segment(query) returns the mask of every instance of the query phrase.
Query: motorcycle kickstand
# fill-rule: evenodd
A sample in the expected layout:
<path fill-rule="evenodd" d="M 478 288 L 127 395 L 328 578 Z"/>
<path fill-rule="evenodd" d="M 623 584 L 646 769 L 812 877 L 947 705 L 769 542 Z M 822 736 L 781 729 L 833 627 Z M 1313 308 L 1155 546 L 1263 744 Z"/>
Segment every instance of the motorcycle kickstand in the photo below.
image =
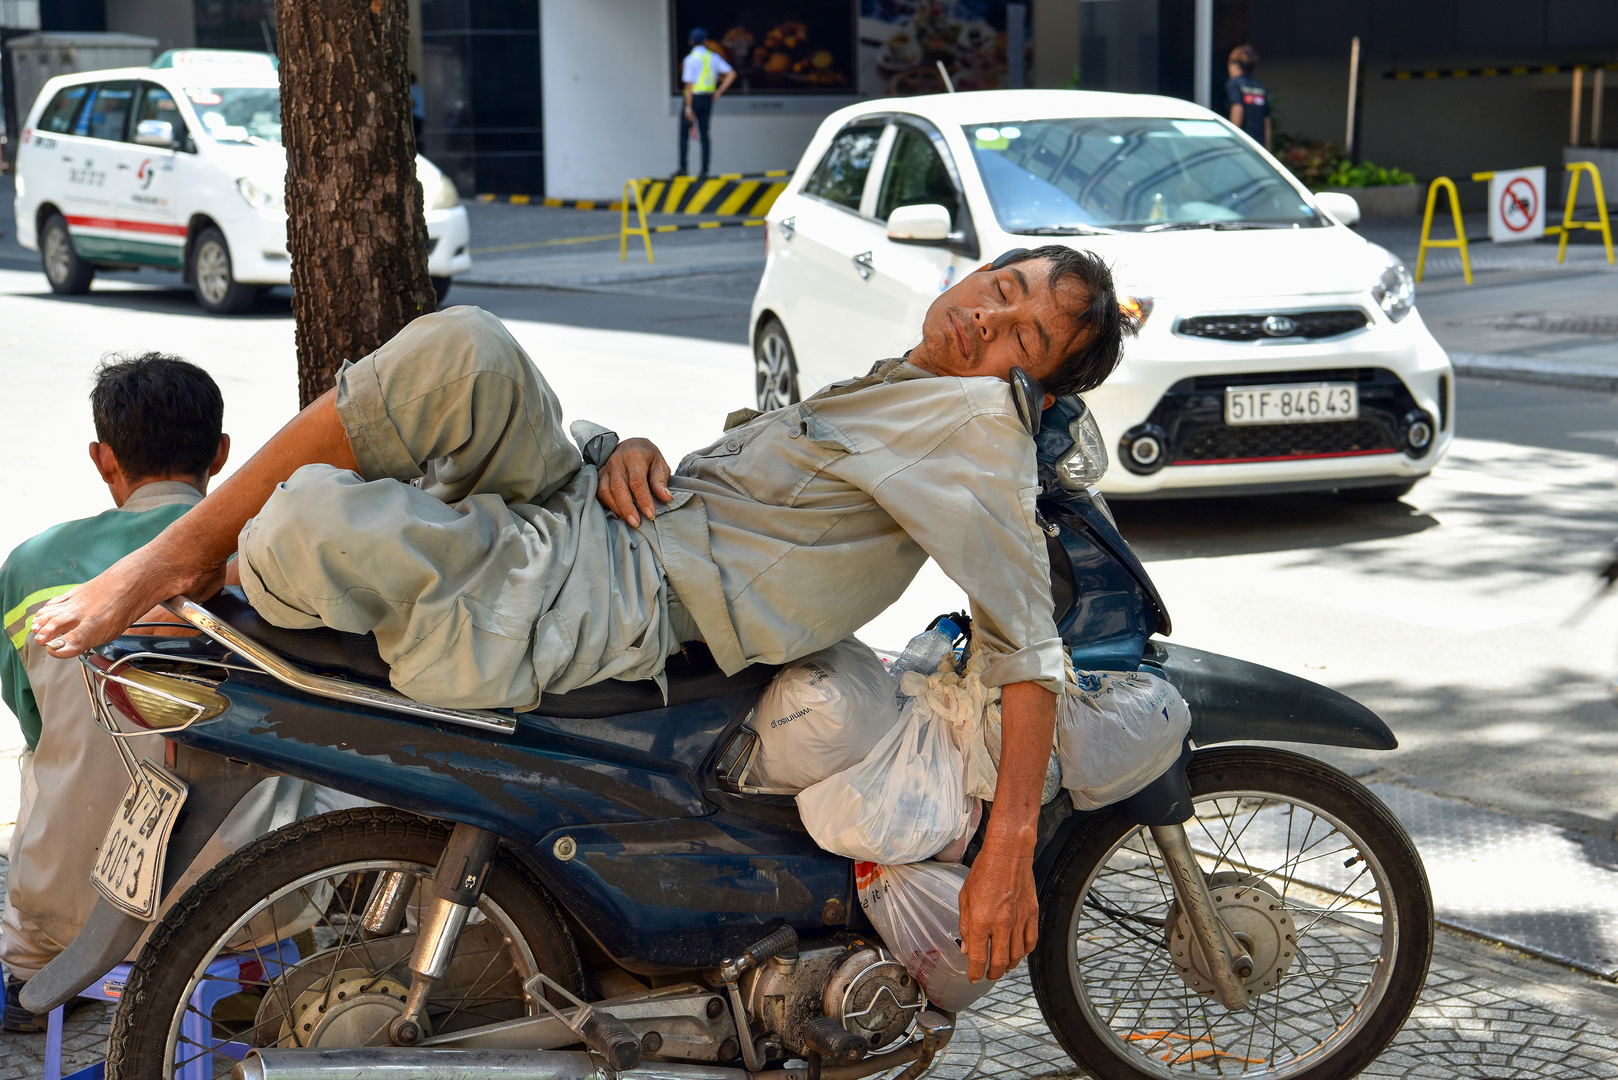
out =
<path fill-rule="evenodd" d="M 493 833 L 462 823 L 455 826 L 430 883 L 430 894 L 422 909 L 418 937 L 410 962 L 412 979 L 402 1014 L 390 1023 L 387 1033 L 394 1046 L 413 1046 L 427 1034 L 424 1027 L 426 1001 L 434 986 L 448 971 L 462 929 L 480 897 L 500 841 Z"/>
<path fill-rule="evenodd" d="M 1183 823 L 1150 826 L 1150 831 L 1171 877 L 1175 897 L 1186 914 L 1193 939 L 1208 962 L 1216 997 L 1228 1011 L 1248 1009 L 1250 997 L 1243 983 L 1253 972 L 1253 960 L 1219 917 L 1204 875 L 1193 852 Z"/>

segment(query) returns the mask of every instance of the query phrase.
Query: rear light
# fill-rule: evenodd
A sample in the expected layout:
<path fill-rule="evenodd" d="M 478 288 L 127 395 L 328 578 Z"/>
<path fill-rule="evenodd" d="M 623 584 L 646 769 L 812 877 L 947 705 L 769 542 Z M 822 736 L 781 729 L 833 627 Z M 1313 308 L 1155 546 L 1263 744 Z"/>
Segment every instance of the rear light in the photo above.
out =
<path fill-rule="evenodd" d="M 143 670 L 131 664 L 115 665 L 99 655 L 89 654 L 87 660 L 96 673 L 90 677 L 97 683 L 106 703 L 134 724 L 150 730 L 168 730 L 215 718 L 229 709 L 229 701 L 205 683 Z"/>

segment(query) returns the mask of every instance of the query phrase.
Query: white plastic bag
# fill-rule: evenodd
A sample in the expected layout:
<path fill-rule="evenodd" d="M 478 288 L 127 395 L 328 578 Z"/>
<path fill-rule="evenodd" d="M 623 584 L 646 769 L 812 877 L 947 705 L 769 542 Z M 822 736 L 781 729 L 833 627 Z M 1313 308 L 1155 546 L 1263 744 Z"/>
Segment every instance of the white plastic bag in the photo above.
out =
<path fill-rule="evenodd" d="M 1074 671 L 1057 703 L 1057 741 L 1064 785 L 1069 791 L 1076 809 L 1098 809 L 1134 794 L 1167 769 L 1179 757 L 1191 723 L 1190 711 L 1178 691 L 1164 679 L 1144 672 Z"/>
<path fill-rule="evenodd" d="M 751 724 L 760 741 L 746 779 L 750 786 L 798 792 L 863 760 L 876 744 L 897 725 L 899 718 L 892 681 L 877 654 L 853 637 L 801 659 L 779 672 L 761 697 Z"/>
<path fill-rule="evenodd" d="M 963 759 L 946 722 L 937 720 L 926 707 L 913 700 L 906 704 L 900 721 L 861 762 L 801 791 L 796 799 L 804 825 L 820 848 L 852 859 L 877 863 L 910 863 L 930 858 L 962 833 L 968 825 L 968 809 L 963 786 Z"/>
<path fill-rule="evenodd" d="M 959 937 L 959 895 L 969 873 L 965 866 L 927 861 L 908 865 L 884 865 L 862 862 L 855 866 L 859 902 L 891 951 L 922 986 L 931 1002 L 951 1013 L 970 1006 L 992 988 L 993 983 L 985 977 L 974 983 L 967 980 L 968 960 Z"/>

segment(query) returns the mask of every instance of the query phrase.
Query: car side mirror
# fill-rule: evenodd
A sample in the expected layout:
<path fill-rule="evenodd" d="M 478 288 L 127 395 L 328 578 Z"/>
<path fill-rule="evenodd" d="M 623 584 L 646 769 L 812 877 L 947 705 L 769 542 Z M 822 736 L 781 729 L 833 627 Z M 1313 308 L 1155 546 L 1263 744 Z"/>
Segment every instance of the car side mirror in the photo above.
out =
<path fill-rule="evenodd" d="M 953 223 L 949 210 L 940 204 L 918 204 L 896 208 L 890 215 L 887 226 L 887 235 L 890 240 L 901 243 L 940 245 L 950 243 Z"/>
<path fill-rule="evenodd" d="M 142 120 L 137 125 L 134 141 L 138 144 L 171 149 L 175 147 L 176 142 L 172 123 L 160 120 Z"/>
<path fill-rule="evenodd" d="M 1346 226 L 1352 226 L 1360 220 L 1361 213 L 1358 201 L 1351 195 L 1340 192 L 1321 192 L 1315 194 L 1315 200 L 1318 207 Z"/>

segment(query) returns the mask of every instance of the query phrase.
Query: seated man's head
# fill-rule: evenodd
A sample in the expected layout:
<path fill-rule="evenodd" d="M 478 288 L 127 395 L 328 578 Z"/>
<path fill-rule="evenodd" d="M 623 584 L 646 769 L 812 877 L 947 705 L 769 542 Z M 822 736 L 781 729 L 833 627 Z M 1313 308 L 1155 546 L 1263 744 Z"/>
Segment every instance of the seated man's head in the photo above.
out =
<path fill-rule="evenodd" d="M 1109 267 L 1095 254 L 1051 244 L 1002 259 L 999 268 L 990 263 L 969 274 L 934 300 L 924 319 L 921 342 L 908 357 L 913 364 L 940 375 L 1009 378 L 1012 367 L 1020 367 L 1053 395 L 1083 393 L 1100 385 L 1115 368 L 1121 356 L 1123 334 L 1135 331 L 1136 321 L 1122 312 Z"/>
<path fill-rule="evenodd" d="M 222 433 L 223 400 L 217 385 L 203 369 L 176 357 L 153 352 L 131 357 L 111 356 L 99 366 L 90 396 L 97 439 L 89 445 L 90 456 L 120 507 L 139 486 L 160 481 L 182 481 L 205 493 L 209 479 L 223 468 L 229 453 L 229 436 Z"/>

